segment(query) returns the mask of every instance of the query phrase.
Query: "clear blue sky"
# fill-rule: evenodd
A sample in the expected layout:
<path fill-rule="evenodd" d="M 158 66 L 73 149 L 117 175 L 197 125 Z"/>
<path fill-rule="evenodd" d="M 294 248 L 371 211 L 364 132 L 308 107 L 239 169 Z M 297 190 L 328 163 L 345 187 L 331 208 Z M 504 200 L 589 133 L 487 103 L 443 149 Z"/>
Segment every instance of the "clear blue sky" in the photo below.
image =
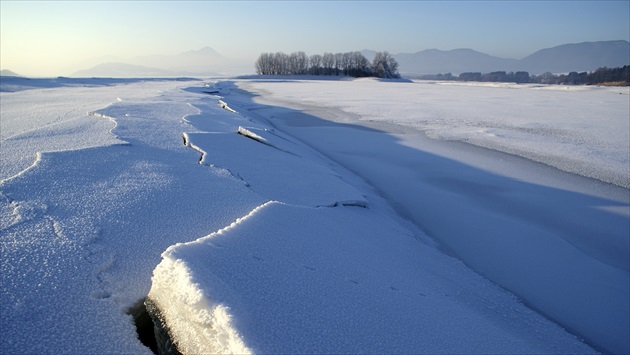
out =
<path fill-rule="evenodd" d="M 441 49 L 470 48 L 496 56 L 519 59 L 540 49 L 567 43 L 607 40 L 630 40 L 630 0 L 612 1 L 449 1 L 232 1 L 228 2 L 206 1 L 22 1 L 0 0 L 0 67 L 26 75 L 67 75 L 80 68 L 86 59 L 104 56 L 114 56 L 123 60 L 143 55 L 174 54 L 209 46 L 229 58 L 254 62 L 261 52 L 283 51 L 288 53 L 300 50 L 308 53 L 339 52 L 365 49 L 386 50 L 392 53 L 408 53 L 433 48 Z"/>

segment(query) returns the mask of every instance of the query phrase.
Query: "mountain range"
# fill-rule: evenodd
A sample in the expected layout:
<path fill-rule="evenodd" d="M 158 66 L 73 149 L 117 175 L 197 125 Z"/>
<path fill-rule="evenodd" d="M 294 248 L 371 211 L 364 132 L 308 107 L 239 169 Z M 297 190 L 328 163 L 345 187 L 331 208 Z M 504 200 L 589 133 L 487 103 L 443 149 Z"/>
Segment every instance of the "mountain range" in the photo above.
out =
<path fill-rule="evenodd" d="M 109 60 L 93 66 L 88 69 L 77 71 L 70 76 L 75 77 L 164 77 L 187 76 L 199 76 L 203 77 L 240 74 L 253 71 L 253 63 L 243 64 L 226 57 L 209 47 L 205 47 L 199 50 L 193 50 L 174 55 L 157 55 L 137 57 L 124 62 L 114 57 L 108 57 Z M 95 59 L 90 62 L 99 60 Z"/>
<path fill-rule="evenodd" d="M 587 42 L 571 44 L 566 44 L 550 48 L 542 49 L 520 60 L 496 57 L 470 49 L 457 49 L 446 51 L 430 49 L 414 53 L 404 53 L 392 55 L 399 64 L 399 70 L 402 75 L 415 75 L 445 73 L 460 74 L 464 72 L 479 72 L 486 73 L 496 71 L 526 71 L 532 74 L 541 74 L 546 72 L 559 73 L 593 71 L 602 67 L 614 68 L 630 64 L 630 42 L 624 40 L 612 41 Z"/>
<path fill-rule="evenodd" d="M 534 75 L 549 72 L 556 74 L 562 73 L 592 71 L 602 67 L 615 68 L 630 64 L 630 42 L 623 40 L 566 44 L 540 50 L 522 59 L 513 59 L 496 57 L 470 49 L 459 49 L 447 50 L 429 49 L 413 53 L 392 54 L 399 64 L 399 71 L 404 77 L 443 73 L 460 74 L 464 72 L 476 72 L 487 73 L 495 71 L 526 71 Z M 198 50 L 189 51 L 174 55 L 159 55 L 138 57 L 125 61 L 112 57 L 94 58 L 83 63 L 88 69 L 75 72 L 71 77 L 175 77 L 180 76 L 201 77 L 249 74 L 254 71 L 254 62 L 239 62 L 226 57 L 208 46 Z M 362 50 L 363 55 L 371 61 L 376 52 L 370 50 Z M 18 75 L 3 69 L 2 76 Z"/>

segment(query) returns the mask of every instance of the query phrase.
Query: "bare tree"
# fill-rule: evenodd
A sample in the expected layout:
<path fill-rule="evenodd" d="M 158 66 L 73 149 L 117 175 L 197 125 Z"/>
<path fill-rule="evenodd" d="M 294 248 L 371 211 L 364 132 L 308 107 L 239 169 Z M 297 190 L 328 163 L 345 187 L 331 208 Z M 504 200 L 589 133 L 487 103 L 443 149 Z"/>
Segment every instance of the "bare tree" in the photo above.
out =
<path fill-rule="evenodd" d="M 274 54 L 274 60 L 272 61 L 273 65 L 273 70 L 272 70 L 274 75 L 284 75 L 289 74 L 289 57 L 286 53 L 278 52 Z"/>
<path fill-rule="evenodd" d="M 332 75 L 333 70 L 335 61 L 335 55 L 331 53 L 327 52 L 322 56 L 322 66 L 324 70 L 324 74 L 327 75 Z"/>
<path fill-rule="evenodd" d="M 295 75 L 298 74 L 299 69 L 299 65 L 297 52 L 293 52 L 295 53 L 290 54 L 288 58 L 288 67 L 286 68 L 287 74 L 291 74 Z"/>
<path fill-rule="evenodd" d="M 315 54 L 310 56 L 309 60 L 310 68 L 310 73 L 315 75 L 319 75 L 321 74 L 322 56 L 318 54 Z"/>
<path fill-rule="evenodd" d="M 296 70 L 295 74 L 302 75 L 306 74 L 308 73 L 309 65 L 309 59 L 305 52 L 301 51 L 300 51 L 296 53 Z"/>
<path fill-rule="evenodd" d="M 400 76 L 398 72 L 398 64 L 394 58 L 387 52 L 377 52 L 373 61 L 372 67 L 373 75 L 380 78 L 399 78 Z"/>
<path fill-rule="evenodd" d="M 343 53 L 335 53 L 334 58 L 334 73 L 335 75 L 339 75 L 343 67 Z"/>
<path fill-rule="evenodd" d="M 351 53 L 351 69 L 348 74 L 349 75 L 356 77 L 369 76 L 373 74 L 370 68 L 370 63 L 361 52 L 357 51 Z"/>
<path fill-rule="evenodd" d="M 353 53 L 351 52 L 345 52 L 347 53 L 343 53 L 341 65 L 341 69 L 343 70 L 343 74 L 345 75 L 349 75 L 349 73 L 352 68 L 352 61 Z"/>

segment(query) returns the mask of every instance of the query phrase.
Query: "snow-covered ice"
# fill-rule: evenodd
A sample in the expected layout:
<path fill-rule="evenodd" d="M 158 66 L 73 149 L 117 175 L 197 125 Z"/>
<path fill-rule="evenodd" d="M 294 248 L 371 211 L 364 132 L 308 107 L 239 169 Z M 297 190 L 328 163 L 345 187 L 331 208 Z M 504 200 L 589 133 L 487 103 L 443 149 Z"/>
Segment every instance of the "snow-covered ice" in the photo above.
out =
<path fill-rule="evenodd" d="M 1 349 L 8 353 L 147 353 L 148 349 L 137 340 L 131 317 L 126 314 L 127 308 L 148 294 L 152 269 L 159 263 L 160 253 L 174 243 L 196 239 L 221 228 L 265 201 L 243 186 L 241 182 L 222 171 L 200 167 L 195 152 L 181 143 L 182 132 L 195 130 L 181 120 L 184 115 L 197 114 L 199 110 L 190 105 L 192 93 L 186 100 L 177 96 L 184 92 L 176 88 L 182 83 L 166 82 L 109 88 L 111 106 L 103 103 L 98 113 L 116 120 L 117 125 L 87 111 L 75 121 L 96 120 L 108 123 L 103 132 L 93 131 L 95 140 L 112 129 L 111 144 L 89 148 L 77 147 L 75 138 L 91 142 L 88 132 L 75 130 L 75 135 L 51 134 L 51 139 L 59 139 L 53 152 L 42 151 L 33 167 L 14 177 L 3 180 L 0 186 L 2 213 L 0 238 L 2 249 L 1 268 L 2 286 Z M 36 90 L 2 94 L 2 129 L 27 130 L 11 124 L 31 125 L 25 118 L 5 123 L 4 110 L 20 112 L 20 104 L 35 108 L 39 102 L 55 98 L 68 107 L 82 107 L 86 94 L 83 88 L 63 88 L 64 95 L 59 97 L 59 89 Z M 10 162 L 13 151 L 4 149 L 15 141 L 10 137 L 2 140 L 2 156 Z M 44 120 L 57 112 L 38 111 Z M 38 136 L 38 130 L 28 126 L 29 136 Z M 49 147 L 33 145 L 37 150 Z"/>
<path fill-rule="evenodd" d="M 525 353 L 586 352 L 590 350 L 564 334 L 563 330 L 525 307 L 510 294 L 471 272 L 461 263 L 421 243 L 395 221 L 365 208 L 350 207 L 318 208 L 297 206 L 270 201 L 230 227 L 196 241 L 171 247 L 163 255 L 164 259 L 156 269 L 149 297 L 165 310 L 164 317 L 173 330 L 185 353 L 387 353 Z"/>
<path fill-rule="evenodd" d="M 299 103 L 299 109 L 306 112 L 319 110 L 323 107 L 341 110 L 355 115 L 358 122 L 380 128 L 379 122 L 418 129 L 435 139 L 461 141 L 521 156 L 553 166 L 563 170 L 630 188 L 630 155 L 628 144 L 630 138 L 629 101 L 630 89 L 626 87 L 604 87 L 523 85 L 494 83 L 472 84 L 445 82 L 380 82 L 373 79 L 362 79 L 351 81 L 273 81 L 241 83 L 243 87 L 259 90 L 263 98 L 273 97 L 278 102 Z"/>
<path fill-rule="evenodd" d="M 595 353 L 593 349 L 550 319 L 587 328 L 570 329 L 602 349 L 615 352 L 624 346 L 618 332 L 628 328 L 617 317 L 629 314 L 618 301 L 628 295 L 627 241 L 618 238 L 628 217 L 628 197 L 615 194 L 626 189 L 602 183 L 597 193 L 587 196 L 582 181 L 557 182 L 550 167 L 549 175 L 522 174 L 537 184 L 498 175 L 505 166 L 480 153 L 409 133 L 395 135 L 367 126 L 344 126 L 332 121 L 361 121 L 366 113 L 330 106 L 316 112 L 330 121 L 312 115 L 312 105 L 297 111 L 260 104 L 230 83 L 128 80 L 114 83 L 92 79 L 79 85 L 32 83 L 26 88 L 16 83 L 2 94 L 2 173 L 0 185 L 1 348 L 8 353 L 150 353 L 138 340 L 128 308 L 146 296 L 179 348 L 186 353 L 214 352 L 311 353 Z M 401 83 L 350 81 L 353 93 L 343 93 L 349 105 L 379 104 L 362 90 L 394 91 L 407 96 Z M 280 87 L 295 85 L 295 93 L 276 93 L 276 100 L 317 101 L 328 94 L 319 91 L 319 82 L 289 82 Z M 539 212 L 542 195 L 559 198 L 549 210 L 568 208 L 584 220 L 577 225 L 560 212 L 546 218 Z M 476 273 L 444 250 L 465 259 L 464 250 L 492 262 L 476 264 L 464 259 L 472 268 L 491 267 Z M 511 278 L 518 297 L 491 281 L 498 263 L 500 284 Z M 546 289 L 550 297 L 526 298 L 519 288 Z M 275 83 L 240 82 L 253 90 L 274 90 Z M 437 156 L 451 152 L 459 159 L 469 159 L 473 167 Z M 415 163 L 435 170 L 432 176 L 416 175 Z M 574 239 L 561 233 L 587 228 Z M 569 312 L 561 307 L 569 307 L 579 320 L 562 319 Z M 522 303 L 523 299 L 545 313 L 546 317 Z M 428 225 L 418 216 L 424 214 L 436 224 Z M 409 188 L 411 181 L 419 181 L 422 189 Z M 326 90 L 334 91 L 343 82 L 334 82 Z M 484 224 L 504 231 L 477 229 Z M 602 244 L 588 233 L 610 240 Z M 606 291 L 608 304 L 598 304 Z M 476 216 L 467 207 L 480 207 Z M 550 283 L 566 280 L 561 287 Z M 547 271 L 549 279 L 538 278 Z M 616 314 L 604 313 L 616 307 Z"/>
<path fill-rule="evenodd" d="M 457 256 L 476 271 L 514 292 L 534 308 L 604 349 L 622 353 L 630 350 L 629 260 L 630 248 L 630 194 L 627 187 L 629 145 L 627 128 L 630 115 L 626 88 L 582 88 L 568 90 L 555 87 L 508 86 L 484 87 L 446 84 L 381 82 L 373 80 L 331 82 L 254 80 L 236 83 L 240 87 L 256 92 L 256 96 L 232 95 L 232 104 L 268 119 L 277 127 L 302 140 L 365 179 L 379 190 L 403 216 L 413 221 L 439 242 L 443 250 Z M 465 143 L 431 139 L 424 132 L 427 123 L 412 118 L 426 115 L 442 130 L 464 128 L 470 132 L 484 126 L 480 116 L 491 117 L 502 126 L 517 131 L 521 121 L 550 126 L 553 121 L 575 137 L 591 137 L 591 131 L 583 131 L 581 127 L 593 125 L 590 117 L 594 115 L 605 124 L 594 131 L 602 133 L 598 139 L 575 139 L 580 145 L 567 160 L 579 161 L 585 166 L 602 164 L 613 168 L 611 175 L 603 171 L 604 180 L 619 182 L 617 186 L 555 169 L 567 163 L 562 153 L 558 154 L 552 148 L 562 137 L 541 133 L 533 140 L 548 151 L 553 167 L 531 161 L 530 141 L 515 139 L 506 147 L 496 144 L 490 135 L 478 144 L 492 150 Z M 503 106 L 520 108 L 509 113 L 493 103 L 493 97 L 500 97 Z M 552 97 L 560 108 L 540 108 L 551 104 L 548 92 L 564 95 Z M 607 153 L 594 156 L 579 153 L 597 150 L 606 146 Z M 517 156 L 509 145 L 519 148 L 525 158 Z M 591 176 L 590 170 L 577 169 L 578 174 Z M 482 105 L 484 95 L 489 97 L 485 111 Z M 598 105 L 605 98 L 609 105 Z"/>

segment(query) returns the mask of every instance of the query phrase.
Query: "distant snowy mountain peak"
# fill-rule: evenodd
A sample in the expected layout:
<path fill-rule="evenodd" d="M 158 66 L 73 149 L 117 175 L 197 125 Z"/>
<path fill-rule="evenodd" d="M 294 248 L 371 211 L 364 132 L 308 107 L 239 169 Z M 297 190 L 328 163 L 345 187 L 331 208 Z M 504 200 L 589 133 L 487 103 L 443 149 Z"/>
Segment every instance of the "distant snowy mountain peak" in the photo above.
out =
<path fill-rule="evenodd" d="M 141 56 L 124 63 L 120 62 L 114 66 L 110 63 L 101 63 L 89 69 L 77 72 L 72 76 L 95 76 L 118 77 L 122 76 L 133 77 L 137 77 L 158 76 L 162 77 L 185 76 L 219 76 L 222 74 L 227 75 L 244 72 L 243 68 L 239 68 L 239 64 L 219 53 L 211 47 L 207 46 L 197 50 L 193 50 L 174 55 L 163 55 Z"/>
<path fill-rule="evenodd" d="M 208 56 L 225 57 L 222 55 L 214 49 L 211 47 L 207 46 L 197 50 L 192 50 L 181 53 L 180 55 L 203 55 Z"/>
<path fill-rule="evenodd" d="M 466 72 L 521 71 L 527 71 L 533 74 L 541 74 L 546 72 L 559 73 L 567 73 L 573 71 L 593 71 L 601 67 L 619 67 L 630 64 L 630 42 L 624 40 L 610 41 L 588 42 L 561 45 L 540 50 L 520 60 L 496 57 L 471 49 L 464 48 L 449 50 L 428 49 L 414 53 L 401 53 L 393 56 L 399 63 L 401 73 L 409 75 L 447 73 L 459 74 Z"/>
<path fill-rule="evenodd" d="M 19 77 L 20 75 L 10 70 L 4 69 L 2 70 L 0 70 L 0 76 L 8 76 Z"/>

